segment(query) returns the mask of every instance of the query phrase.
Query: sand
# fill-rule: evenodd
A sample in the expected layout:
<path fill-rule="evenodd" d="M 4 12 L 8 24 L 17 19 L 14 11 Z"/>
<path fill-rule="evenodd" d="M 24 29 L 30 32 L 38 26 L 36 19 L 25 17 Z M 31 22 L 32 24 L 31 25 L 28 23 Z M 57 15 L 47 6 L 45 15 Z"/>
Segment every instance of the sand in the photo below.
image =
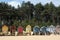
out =
<path fill-rule="evenodd" d="M 42 35 L 44 36 L 39 35 L 35 36 L 37 35 L 33 36 L 0 36 L 0 40 L 60 40 L 60 35 L 49 35 L 51 36 L 44 35 L 46 36 Z"/>

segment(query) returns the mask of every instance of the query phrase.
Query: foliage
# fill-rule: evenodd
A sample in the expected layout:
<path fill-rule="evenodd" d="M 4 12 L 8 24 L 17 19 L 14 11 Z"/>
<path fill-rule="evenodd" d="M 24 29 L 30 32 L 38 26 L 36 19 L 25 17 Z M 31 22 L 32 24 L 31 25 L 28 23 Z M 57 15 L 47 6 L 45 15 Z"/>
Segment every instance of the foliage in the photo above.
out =
<path fill-rule="evenodd" d="M 40 3 L 39 3 L 35 5 L 28 1 L 29 2 L 23 2 L 20 8 L 20 5 L 18 5 L 18 8 L 12 7 L 13 6 L 6 4 L 8 3 L 2 2 L 0 2 L 0 16 L 1 20 L 0 18 L 1 21 L 4 20 L 8 22 L 9 22 L 9 20 L 13 22 L 10 22 L 16 26 L 23 25 L 21 26 L 26 27 L 29 23 L 33 28 L 33 26 L 38 25 L 41 27 L 45 25 L 46 26 L 47 25 L 54 24 L 54 25 L 58 23 L 60 24 L 60 6 L 56 7 L 51 1 L 49 5 L 48 3 L 44 5 L 43 5 Z M 21 21 L 18 21 L 19 20 Z"/>

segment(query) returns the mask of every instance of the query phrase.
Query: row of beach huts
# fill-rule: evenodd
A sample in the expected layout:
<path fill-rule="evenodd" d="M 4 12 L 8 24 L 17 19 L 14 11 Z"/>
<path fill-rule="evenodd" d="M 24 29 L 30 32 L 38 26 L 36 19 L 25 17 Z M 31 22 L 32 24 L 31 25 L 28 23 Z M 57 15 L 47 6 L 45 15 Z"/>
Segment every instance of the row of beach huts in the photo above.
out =
<path fill-rule="evenodd" d="M 15 28 L 17 27 L 13 25 L 13 26 L 8 27 L 7 25 L 3 25 L 0 29 L 1 31 L 0 32 L 0 36 L 20 36 L 33 35 L 47 35 L 54 34 L 54 35 L 58 34 L 59 36 L 60 32 L 60 25 L 53 26 L 55 25 L 46 26 L 38 27 L 40 26 L 36 25 L 32 28 L 32 26 L 31 25 L 27 25 L 26 28 L 21 27 L 23 26 L 18 26 L 18 28 Z M 24 31 L 24 29 L 25 29 L 25 30 Z"/>

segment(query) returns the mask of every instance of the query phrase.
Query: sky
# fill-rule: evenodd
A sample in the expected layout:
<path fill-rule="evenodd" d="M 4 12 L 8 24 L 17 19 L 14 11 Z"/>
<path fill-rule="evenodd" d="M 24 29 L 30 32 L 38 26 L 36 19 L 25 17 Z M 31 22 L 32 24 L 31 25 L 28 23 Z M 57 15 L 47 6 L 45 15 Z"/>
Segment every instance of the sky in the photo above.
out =
<path fill-rule="evenodd" d="M 47 3 L 54 2 L 52 3 L 56 6 L 59 6 L 60 4 L 60 0 L 0 0 L 0 2 L 5 2 L 12 6 L 14 6 L 16 9 L 18 4 L 19 5 L 21 6 L 21 5 L 23 1 L 28 2 L 29 1 L 35 5 L 38 3 L 40 3 L 40 2 L 44 5 Z"/>

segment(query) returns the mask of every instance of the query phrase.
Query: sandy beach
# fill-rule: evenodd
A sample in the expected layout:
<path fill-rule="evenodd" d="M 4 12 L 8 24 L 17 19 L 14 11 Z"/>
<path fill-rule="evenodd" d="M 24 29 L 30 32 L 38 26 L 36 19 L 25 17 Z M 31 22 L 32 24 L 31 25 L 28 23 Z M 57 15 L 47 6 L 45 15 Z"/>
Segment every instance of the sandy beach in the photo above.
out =
<path fill-rule="evenodd" d="M 52 35 L 48 36 L 48 35 L 43 36 L 39 35 L 40 36 L 0 36 L 0 40 L 60 40 L 60 35 Z"/>

